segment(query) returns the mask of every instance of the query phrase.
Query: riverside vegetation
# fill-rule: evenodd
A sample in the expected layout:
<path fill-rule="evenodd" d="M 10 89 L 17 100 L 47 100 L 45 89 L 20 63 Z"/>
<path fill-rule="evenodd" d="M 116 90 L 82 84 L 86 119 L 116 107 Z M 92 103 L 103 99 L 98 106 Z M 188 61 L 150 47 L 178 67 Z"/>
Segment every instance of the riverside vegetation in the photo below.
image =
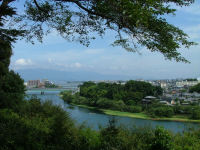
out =
<path fill-rule="evenodd" d="M 34 96 L 33 98 L 27 101 L 19 98 L 16 102 L 9 98 L 5 102 L 5 106 L 1 105 L 0 114 L 0 149 L 5 150 L 17 149 L 24 150 L 30 149 L 39 150 L 113 150 L 111 149 L 120 150 L 156 150 L 154 149 L 163 150 L 199 150 L 200 144 L 200 130 L 192 130 L 181 133 L 175 134 L 166 130 L 162 127 L 158 127 L 154 129 L 149 127 L 139 128 L 133 127 L 128 129 L 121 126 L 119 127 L 115 125 L 115 120 L 110 120 L 107 127 L 101 128 L 97 131 L 83 125 L 77 125 L 70 117 L 68 113 L 58 106 L 54 106 L 50 101 L 42 102 Z M 22 95 L 25 93 L 20 92 L 16 94 Z M 19 83 L 22 81 L 19 77 L 18 79 Z M 20 90 L 24 90 L 23 85 Z"/>
<path fill-rule="evenodd" d="M 157 96 L 162 95 L 162 91 L 161 87 L 157 86 L 153 86 L 149 83 L 144 82 L 140 81 L 136 81 L 130 80 L 124 85 L 113 83 L 105 83 L 103 82 L 96 84 L 92 82 L 84 82 L 84 84 L 80 86 L 80 92 L 76 93 L 73 95 L 71 91 L 67 91 L 61 92 L 62 97 L 64 101 L 70 104 L 83 105 L 89 106 L 95 108 L 101 109 L 104 113 L 109 114 L 116 115 L 127 116 L 146 119 L 159 119 L 168 120 L 185 121 L 189 121 L 200 122 L 200 106 L 197 104 L 193 104 L 186 106 L 181 105 L 177 104 L 173 106 L 167 106 L 160 103 L 159 100 L 154 100 L 149 104 L 143 104 L 142 101 L 143 98 L 149 95 L 153 96 Z"/>

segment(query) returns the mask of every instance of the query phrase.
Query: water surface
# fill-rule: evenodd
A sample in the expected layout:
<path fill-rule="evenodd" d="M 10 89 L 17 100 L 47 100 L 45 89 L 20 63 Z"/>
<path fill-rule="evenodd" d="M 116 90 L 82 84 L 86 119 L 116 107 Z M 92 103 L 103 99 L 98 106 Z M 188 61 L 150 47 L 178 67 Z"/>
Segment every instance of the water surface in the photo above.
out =
<path fill-rule="evenodd" d="M 37 90 L 30 90 L 26 92 L 29 97 L 34 95 L 41 99 L 42 101 L 51 100 L 53 104 L 58 105 L 61 107 L 70 114 L 70 115 L 76 122 L 80 124 L 83 123 L 88 126 L 92 127 L 94 129 L 98 130 L 99 126 L 103 127 L 108 125 L 109 119 L 113 118 L 112 117 L 112 116 L 104 114 L 85 108 L 78 107 L 76 106 L 72 106 L 64 102 L 58 95 L 61 91 L 45 91 L 44 89 L 44 95 L 41 95 L 41 91 Z M 154 127 L 159 126 L 163 126 L 164 128 L 176 133 L 181 132 L 188 129 L 189 128 L 196 128 L 200 125 L 197 123 L 182 122 L 168 121 L 159 121 L 140 119 L 127 117 L 115 116 L 116 119 L 119 125 L 122 125 L 127 127 L 131 127 L 135 126 L 140 127 L 148 127 L 150 126 L 154 128 Z"/>

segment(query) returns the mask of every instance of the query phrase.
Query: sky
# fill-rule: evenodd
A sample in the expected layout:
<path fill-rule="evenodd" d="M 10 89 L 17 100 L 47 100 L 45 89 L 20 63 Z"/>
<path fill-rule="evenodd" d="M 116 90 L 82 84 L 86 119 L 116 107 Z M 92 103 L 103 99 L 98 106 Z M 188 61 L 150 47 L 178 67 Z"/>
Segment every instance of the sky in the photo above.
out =
<path fill-rule="evenodd" d="M 79 74 L 83 72 L 87 72 L 96 74 L 101 75 L 106 79 L 106 76 L 118 76 L 120 80 L 127 79 L 165 79 L 188 78 L 195 78 L 200 77 L 200 45 L 194 46 L 188 49 L 181 49 L 179 50 L 183 56 L 192 63 L 188 64 L 179 62 L 166 60 L 160 53 L 153 53 L 144 48 L 139 49 L 141 54 L 129 52 L 119 47 L 114 47 L 110 45 L 114 40 L 114 33 L 109 31 L 103 38 L 97 37 L 97 39 L 91 42 L 90 46 L 86 47 L 76 42 L 69 42 L 62 38 L 55 32 L 53 32 L 44 38 L 43 43 L 37 42 L 33 45 L 22 40 L 14 44 L 10 68 L 19 72 L 23 77 L 23 70 L 37 69 L 38 70 L 50 70 L 55 73 L 54 76 L 56 76 L 56 72 L 71 72 Z M 196 0 L 195 3 L 188 7 L 176 7 L 177 11 L 175 16 L 170 15 L 166 17 L 168 21 L 181 29 L 189 35 L 191 41 L 198 43 L 200 43 L 200 1 Z M 22 6 L 20 2 L 16 6 Z M 34 70 L 33 74 L 30 78 L 34 78 Z M 79 80 L 78 78 L 74 80 Z"/>

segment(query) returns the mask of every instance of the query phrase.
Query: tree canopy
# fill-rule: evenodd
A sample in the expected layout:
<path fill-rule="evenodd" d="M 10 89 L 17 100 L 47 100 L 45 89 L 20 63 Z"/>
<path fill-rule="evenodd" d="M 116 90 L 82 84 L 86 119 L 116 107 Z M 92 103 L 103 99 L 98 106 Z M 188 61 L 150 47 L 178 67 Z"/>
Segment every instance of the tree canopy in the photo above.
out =
<path fill-rule="evenodd" d="M 191 92 L 196 92 L 200 93 L 200 83 L 196 84 L 198 85 L 193 86 L 189 89 L 189 93 L 190 92 L 193 93 Z"/>
<path fill-rule="evenodd" d="M 181 7 L 184 6 L 188 6 L 194 2 L 194 0 L 44 0 L 40 1 L 36 0 L 26 0 L 25 9 L 26 7 L 25 13 L 16 19 L 15 21 L 23 22 L 22 27 L 27 30 L 26 34 L 29 40 L 36 37 L 41 41 L 43 36 L 53 30 L 59 32 L 61 36 L 71 41 L 78 41 L 82 44 L 87 46 L 90 44 L 90 40 L 96 38 L 93 33 L 97 33 L 102 37 L 108 29 L 108 31 L 113 30 L 116 34 L 112 46 L 120 46 L 128 51 L 135 52 L 139 52 L 140 47 L 145 47 L 153 52 L 160 52 L 167 59 L 179 61 L 188 62 L 184 57 L 182 57 L 178 50 L 181 48 L 188 48 L 196 43 L 188 41 L 188 35 L 177 27 L 167 22 L 166 15 L 175 14 L 176 10 L 171 6 L 174 4 Z M 12 1 L 10 0 L 2 0 L 5 1 Z"/>

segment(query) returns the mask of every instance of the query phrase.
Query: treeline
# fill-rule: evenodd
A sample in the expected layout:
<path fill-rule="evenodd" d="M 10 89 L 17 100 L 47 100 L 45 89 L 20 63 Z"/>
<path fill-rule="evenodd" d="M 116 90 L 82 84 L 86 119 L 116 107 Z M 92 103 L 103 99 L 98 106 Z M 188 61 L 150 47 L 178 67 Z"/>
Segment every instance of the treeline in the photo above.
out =
<path fill-rule="evenodd" d="M 195 92 L 200 93 L 200 83 L 196 85 L 191 87 L 189 90 L 190 94 L 191 93 Z"/>
<path fill-rule="evenodd" d="M 101 82 L 96 84 L 93 82 L 84 82 L 80 87 L 80 96 L 93 99 L 104 98 L 115 100 L 122 100 L 127 104 L 130 100 L 137 104 L 138 103 L 140 103 L 143 97 L 151 95 L 152 96 L 157 96 L 162 95 L 163 91 L 161 87 L 159 86 L 154 86 L 149 83 L 140 81 L 136 81 L 130 80 L 123 85 L 123 84 L 109 83 Z"/>
<path fill-rule="evenodd" d="M 83 83 L 80 87 L 80 92 L 75 94 L 70 91 L 61 92 L 62 97 L 65 102 L 74 104 L 91 106 L 102 109 L 108 109 L 121 111 L 125 112 L 138 113 L 142 112 L 153 118 L 160 117 L 171 117 L 174 115 L 181 115 L 186 118 L 190 119 L 194 119 L 196 120 L 200 119 L 200 108 L 198 104 L 199 103 L 195 104 L 186 106 L 179 105 L 178 103 L 174 106 L 168 106 L 160 103 L 160 101 L 155 99 L 151 101 L 151 103 L 146 104 L 141 102 L 143 98 L 149 95 L 153 96 L 157 96 L 162 95 L 162 89 L 157 86 L 153 86 L 149 83 L 138 81 L 133 81 L 132 80 L 123 85 L 122 84 L 110 83 L 100 82 L 102 83 L 87 82 Z"/>
<path fill-rule="evenodd" d="M 153 86 L 149 83 L 140 81 L 135 81 L 131 80 L 126 83 L 127 84 L 121 85 L 123 84 L 109 83 L 102 82 L 100 83 L 88 82 L 84 82 L 80 87 L 80 92 L 74 95 L 69 91 L 61 92 L 62 97 L 63 95 L 63 100 L 67 102 L 67 103 L 82 104 L 95 107 L 108 109 L 124 111 L 131 112 L 141 112 L 143 108 L 142 107 L 141 103 L 143 98 L 149 95 L 156 96 L 162 95 L 162 88 L 158 86 Z"/>
<path fill-rule="evenodd" d="M 189 78 L 184 80 L 182 81 L 199 81 L 195 78 Z"/>
<path fill-rule="evenodd" d="M 146 108 L 146 112 L 150 117 L 154 118 L 159 117 L 171 117 L 175 115 L 177 115 L 187 119 L 199 120 L 200 118 L 200 106 L 198 104 L 188 105 L 183 105 L 177 104 L 173 106 L 169 106 L 163 105 L 157 102 L 152 103 L 154 104 L 149 105 L 147 109 Z"/>
<path fill-rule="evenodd" d="M 154 100 L 151 104 L 145 105 L 147 104 L 138 104 L 136 105 L 135 103 L 125 104 L 124 101 L 120 100 L 112 100 L 105 98 L 99 98 L 95 104 L 94 106 L 94 102 L 93 99 L 90 99 L 79 95 L 79 93 L 74 94 L 73 95 L 71 91 L 63 91 L 65 92 L 61 92 L 62 98 L 64 101 L 70 104 L 74 104 L 92 106 L 98 108 L 116 110 L 126 112 L 136 113 L 140 113 L 141 112 L 146 114 L 150 117 L 154 118 L 159 117 L 171 117 L 175 115 L 179 115 L 185 118 L 191 119 L 198 120 L 200 119 L 200 107 L 198 104 L 194 105 L 181 105 L 177 104 L 173 106 L 169 106 L 161 104 L 158 100 Z"/>

